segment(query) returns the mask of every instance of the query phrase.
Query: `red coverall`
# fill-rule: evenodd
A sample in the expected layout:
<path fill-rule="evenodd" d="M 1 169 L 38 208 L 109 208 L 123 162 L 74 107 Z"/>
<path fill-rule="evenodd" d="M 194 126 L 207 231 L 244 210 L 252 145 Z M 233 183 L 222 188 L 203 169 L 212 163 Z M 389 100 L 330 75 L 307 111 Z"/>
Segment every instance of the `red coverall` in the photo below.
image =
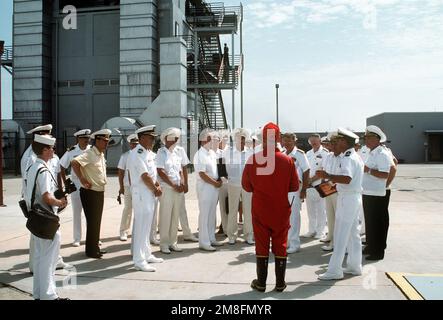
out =
<path fill-rule="evenodd" d="M 272 251 L 276 257 L 286 257 L 288 231 L 290 227 L 290 223 L 291 205 L 288 200 L 288 193 L 297 191 L 299 188 L 299 181 L 297 172 L 292 158 L 285 155 L 278 150 L 271 152 L 270 156 L 263 165 L 256 160 L 264 159 L 265 150 L 254 155 L 249 160 L 245 167 L 242 178 L 242 187 L 248 192 L 252 192 L 252 218 L 253 228 L 256 245 L 256 253 L 257 257 L 269 257 L 270 243 L 272 238 Z M 275 154 L 275 168 L 271 174 L 265 175 L 257 174 L 257 169 L 265 167 Z"/>

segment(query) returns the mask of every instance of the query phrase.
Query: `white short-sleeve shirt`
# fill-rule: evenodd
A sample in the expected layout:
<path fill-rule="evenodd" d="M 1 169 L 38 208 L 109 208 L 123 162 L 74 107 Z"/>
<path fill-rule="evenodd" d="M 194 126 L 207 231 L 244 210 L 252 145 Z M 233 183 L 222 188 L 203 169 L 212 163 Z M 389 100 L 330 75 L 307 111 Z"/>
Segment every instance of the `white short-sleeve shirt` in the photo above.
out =
<path fill-rule="evenodd" d="M 310 175 L 311 179 L 315 175 L 317 170 L 323 169 L 323 162 L 324 158 L 328 155 L 328 151 L 324 148 L 321 145 L 320 147 L 315 153 L 313 149 L 309 150 L 306 154 L 309 163 L 310 169 Z M 312 187 L 320 184 L 322 179 L 318 179 L 312 183 Z"/>
<path fill-rule="evenodd" d="M 303 173 L 310 169 L 310 167 L 308 159 L 305 153 L 301 150 L 296 147 L 294 147 L 294 148 L 290 154 L 287 155 L 291 157 L 294 159 L 294 163 L 298 174 L 299 180 L 301 182 L 303 182 Z"/>
<path fill-rule="evenodd" d="M 141 177 L 145 172 L 152 179 L 154 183 L 157 181 L 157 172 L 155 162 L 155 154 L 151 150 L 147 150 L 141 145 L 139 145 L 130 151 L 127 162 L 127 167 L 130 175 L 131 183 L 131 187 L 136 188 L 147 188 L 143 181 Z"/>
<path fill-rule="evenodd" d="M 339 169 L 338 175 L 347 176 L 352 179 L 350 184 L 343 184 L 337 183 L 337 191 L 340 193 L 362 193 L 362 182 L 363 176 L 364 166 L 363 162 L 360 157 L 357 153 L 354 148 L 350 148 L 339 156 L 340 160 Z"/>
<path fill-rule="evenodd" d="M 218 179 L 217 166 L 217 158 L 216 153 L 212 150 L 207 150 L 202 146 L 195 154 L 193 159 L 195 170 L 197 173 L 201 172 L 205 172 L 208 176 L 214 179 Z M 198 174 L 197 175 L 197 181 L 204 182 Z"/>
<path fill-rule="evenodd" d="M 173 184 L 179 186 L 181 183 L 181 176 L 180 174 L 182 170 L 182 160 L 178 154 L 169 150 L 165 147 L 163 147 L 158 150 L 156 158 L 156 164 L 157 168 L 164 169 L 166 174 Z M 158 178 L 160 183 L 164 185 L 167 184 L 159 176 Z"/>
<path fill-rule="evenodd" d="M 124 171 L 124 176 L 123 183 L 125 187 L 129 187 L 130 186 L 129 177 L 127 166 L 127 161 L 129 156 L 130 150 L 121 155 L 118 164 L 117 168 Z"/>
<path fill-rule="evenodd" d="M 42 159 L 38 158 L 31 166 L 28 171 L 28 178 L 27 183 L 24 194 L 24 198 L 26 202 L 29 210 L 31 206 L 32 193 L 34 186 L 35 178 L 36 180 L 36 184 L 34 204 L 39 204 L 45 208 L 49 210 L 53 210 L 53 212 L 57 213 L 57 207 L 52 207 L 52 208 L 43 201 L 43 195 L 46 193 L 53 194 L 56 189 L 56 184 L 53 177 L 49 167 Z M 37 173 L 40 168 L 44 169 L 36 176 Z"/>
<path fill-rule="evenodd" d="M 250 156 L 254 154 L 250 150 L 245 148 L 242 152 L 235 147 L 232 147 L 223 152 L 223 156 L 226 166 L 226 170 L 228 174 L 228 182 L 233 185 L 237 186 L 241 186 L 241 181 L 245 165 Z"/>
<path fill-rule="evenodd" d="M 184 148 L 180 146 L 176 146 L 174 149 L 174 152 L 180 157 L 181 161 L 181 163 L 182 167 L 187 166 L 190 162 L 190 161 Z"/>
<path fill-rule="evenodd" d="M 61 166 L 66 169 L 67 169 L 71 166 L 71 162 L 74 158 L 88 150 L 92 146 L 88 145 L 83 151 L 78 144 L 71 149 L 65 152 L 65 153 L 60 160 L 60 165 L 59 167 Z M 77 189 L 79 189 L 81 185 L 79 179 L 75 173 L 74 170 L 71 170 L 71 177 L 72 181 L 76 184 Z M 60 168 L 59 169 L 60 172 Z"/>
<path fill-rule="evenodd" d="M 393 158 L 386 149 L 386 148 L 381 145 L 370 151 L 368 156 L 364 164 L 370 169 L 374 169 L 381 172 L 389 173 L 390 171 L 391 165 L 393 165 Z M 386 183 L 387 179 L 378 178 L 366 172 L 363 177 L 363 195 L 380 196 L 385 196 L 386 192 Z"/>

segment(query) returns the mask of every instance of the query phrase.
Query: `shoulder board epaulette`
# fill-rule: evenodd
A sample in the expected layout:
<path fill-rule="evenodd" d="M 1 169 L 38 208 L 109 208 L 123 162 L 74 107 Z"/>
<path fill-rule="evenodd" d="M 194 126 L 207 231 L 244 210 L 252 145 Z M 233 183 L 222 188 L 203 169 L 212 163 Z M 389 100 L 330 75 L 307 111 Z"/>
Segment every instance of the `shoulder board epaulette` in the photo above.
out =
<path fill-rule="evenodd" d="M 345 154 L 346 157 L 349 157 L 351 155 L 351 151 L 347 151 Z"/>
<path fill-rule="evenodd" d="M 297 149 L 297 152 L 299 152 L 303 154 L 305 154 L 305 152 L 303 150 L 299 149 Z"/>
<path fill-rule="evenodd" d="M 315 157 L 317 158 L 322 158 L 322 155 L 320 154 Z"/>
<path fill-rule="evenodd" d="M 68 151 L 72 151 L 77 147 L 75 146 L 71 146 L 71 147 L 66 150 Z"/>
<path fill-rule="evenodd" d="M 143 150 L 142 149 L 138 149 L 137 153 L 138 151 L 138 154 L 142 154 L 143 152 Z"/>

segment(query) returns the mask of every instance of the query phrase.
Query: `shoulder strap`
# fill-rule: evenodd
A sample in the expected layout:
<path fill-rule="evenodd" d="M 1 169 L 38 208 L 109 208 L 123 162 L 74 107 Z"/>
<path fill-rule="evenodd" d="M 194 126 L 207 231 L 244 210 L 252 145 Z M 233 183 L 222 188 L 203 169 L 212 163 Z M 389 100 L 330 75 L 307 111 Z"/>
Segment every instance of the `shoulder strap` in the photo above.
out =
<path fill-rule="evenodd" d="M 30 206 L 32 209 L 35 200 L 35 196 L 36 186 L 37 179 L 39 174 L 45 171 L 49 171 L 46 167 L 42 166 L 44 167 L 40 167 L 37 172 L 35 177 L 34 184 L 33 188 L 31 202 L 31 206 Z"/>

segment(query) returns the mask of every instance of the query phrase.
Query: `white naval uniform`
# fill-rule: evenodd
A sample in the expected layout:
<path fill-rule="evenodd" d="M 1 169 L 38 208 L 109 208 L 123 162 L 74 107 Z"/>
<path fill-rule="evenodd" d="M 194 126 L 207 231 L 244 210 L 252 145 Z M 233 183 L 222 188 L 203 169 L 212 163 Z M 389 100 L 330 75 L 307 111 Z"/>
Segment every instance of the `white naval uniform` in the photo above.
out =
<path fill-rule="evenodd" d="M 224 234 L 228 234 L 228 217 L 229 205 L 229 201 L 228 203 L 228 207 L 226 207 L 226 203 L 225 200 L 228 196 L 228 185 L 227 181 L 225 177 L 222 177 L 223 184 L 222 185 L 219 189 L 219 195 L 218 199 L 220 215 L 221 224 L 223 229 Z M 218 149 L 216 154 L 217 156 L 217 161 L 219 161 L 219 159 L 223 158 L 224 153 L 228 150 L 229 150 L 229 145 L 225 145 L 227 146 L 223 149 L 224 150 Z"/>
<path fill-rule="evenodd" d="M 32 149 L 32 145 L 30 145 L 23 155 L 21 160 L 22 180 L 22 193 L 24 196 L 27 185 L 27 181 L 28 173 L 33 164 L 38 160 L 37 156 Z M 47 162 L 46 165 L 51 172 L 54 178 L 57 179 L 57 175 L 60 170 L 60 161 L 58 156 L 54 153 L 54 157 Z M 33 272 L 33 268 L 34 262 L 33 264 L 34 248 L 34 239 L 31 234 L 30 238 L 29 249 L 29 268 L 31 273 Z M 64 265 L 63 257 L 59 256 L 58 257 L 57 265 Z"/>
<path fill-rule="evenodd" d="M 306 197 L 306 201 L 309 223 L 309 229 L 308 233 L 313 234 L 315 233 L 316 238 L 320 238 L 324 235 L 324 231 L 326 224 L 326 219 L 325 200 L 321 198 L 318 192 L 314 187 L 315 186 L 321 184 L 321 179 L 318 179 L 311 184 L 313 187 L 308 188 Z M 326 149 L 321 146 L 316 152 L 312 149 L 306 153 L 310 167 L 310 179 L 315 175 L 317 170 L 323 169 L 323 159 L 327 156 L 328 152 Z"/>
<path fill-rule="evenodd" d="M 184 205 L 184 193 L 182 192 L 178 193 L 159 176 L 159 182 L 162 188 L 163 193 L 160 199 L 159 217 L 160 245 L 160 249 L 168 249 L 169 247 L 177 244 L 178 223 L 181 210 Z M 181 174 L 182 170 L 181 159 L 178 154 L 164 147 L 163 147 L 158 150 L 156 158 L 156 167 L 164 170 L 169 179 L 174 185 L 179 186 L 181 185 Z"/>
<path fill-rule="evenodd" d="M 179 220 L 181 228 L 182 228 L 183 236 L 185 239 L 193 236 L 192 232 L 189 226 L 188 217 L 186 209 L 186 202 L 184 201 L 183 205 L 180 212 Z M 181 161 L 182 171 L 188 169 L 184 168 L 190 163 L 190 161 L 188 157 L 184 148 L 180 146 L 176 146 L 173 151 L 180 157 Z"/>
<path fill-rule="evenodd" d="M 31 241 L 33 256 L 32 260 L 33 278 L 33 295 L 34 299 L 47 300 L 53 300 L 58 298 L 56 291 L 56 284 L 54 275 L 58 260 L 60 247 L 60 230 L 58 230 L 52 240 L 43 239 L 31 234 Z M 30 208 L 33 188 L 35 179 L 37 179 L 34 204 L 35 202 L 50 210 L 57 212 L 58 208 L 54 207 L 50 208 L 43 200 L 43 196 L 46 192 L 53 194 L 56 189 L 56 185 L 50 171 L 49 166 L 41 159 L 37 158 L 35 162 L 28 171 L 28 181 L 24 192 L 24 196 L 29 210 Z M 37 172 L 42 166 L 49 170 L 44 170 L 36 177 Z"/>
<path fill-rule="evenodd" d="M 80 197 L 80 190 L 81 186 L 80 181 L 75 172 L 71 168 L 71 180 L 75 185 L 77 189 L 75 192 L 71 193 L 71 198 L 73 217 L 73 237 L 74 242 L 80 242 L 82 234 L 82 211 L 83 209 Z M 71 162 L 74 158 L 88 150 L 92 146 L 88 145 L 84 150 L 80 149 L 78 143 L 73 149 L 66 152 L 65 153 L 60 160 L 60 166 L 66 169 L 70 168 Z"/>
<path fill-rule="evenodd" d="M 340 155 L 340 167 L 338 175 L 347 176 L 352 179 L 350 184 L 337 184 L 337 189 L 338 193 L 333 246 L 334 244 L 334 250 L 328 266 L 327 274 L 339 277 L 343 277 L 343 272 L 342 265 L 346 251 L 348 252 L 346 268 L 357 274 L 361 274 L 362 268 L 362 249 L 359 228 L 358 217 L 360 208 L 362 204 L 362 187 L 363 171 L 364 165 L 359 155 L 356 153 L 354 148 L 351 148 Z"/>
<path fill-rule="evenodd" d="M 325 198 L 325 203 L 327 218 L 328 229 L 328 233 L 326 241 L 332 241 L 331 246 L 333 243 L 333 239 L 335 223 L 335 215 L 336 211 L 338 194 L 335 193 L 330 195 Z M 324 169 L 328 174 L 337 175 L 339 174 L 340 162 L 340 156 L 335 156 L 334 152 L 330 152 L 324 160 L 323 165 Z"/>
<path fill-rule="evenodd" d="M 117 168 L 124 171 L 123 185 L 124 189 L 124 207 L 122 213 L 120 228 L 120 234 L 124 233 L 128 233 L 130 229 L 132 220 L 132 197 L 130 184 L 129 177 L 129 173 L 127 163 L 128 158 L 130 150 L 121 155 L 118 164 Z"/>
<path fill-rule="evenodd" d="M 371 150 L 365 145 L 363 145 L 357 153 L 361 158 L 363 161 L 363 163 L 365 163 L 368 157 Z M 360 231 L 361 235 L 365 234 L 366 230 L 365 226 L 365 222 L 363 206 L 362 204 L 359 215 L 360 225 Z"/>
<path fill-rule="evenodd" d="M 289 203 L 292 203 L 291 209 L 290 222 L 290 228 L 288 232 L 288 249 L 298 250 L 300 247 L 300 234 L 301 218 L 302 200 L 300 197 L 301 188 L 296 192 L 289 192 L 288 197 Z M 303 184 L 303 173 L 310 169 L 308 160 L 306 154 L 295 146 L 293 150 L 288 156 L 294 158 L 294 162 L 298 175 L 300 184 L 301 187 Z"/>
<path fill-rule="evenodd" d="M 202 146 L 196 153 L 193 160 L 196 174 L 197 174 L 197 192 L 199 211 L 199 243 L 200 247 L 209 247 L 212 243 L 216 242 L 215 234 L 216 218 L 216 210 L 219 190 L 214 186 L 202 180 L 199 174 L 200 172 L 204 172 L 210 177 L 216 180 L 218 179 L 216 153 L 212 150 L 208 150 Z"/>
<path fill-rule="evenodd" d="M 155 163 L 155 154 L 151 150 L 147 150 L 141 145 L 139 145 L 129 152 L 127 164 L 131 179 L 131 189 L 134 213 L 134 218 L 132 236 L 132 241 L 133 261 L 135 266 L 142 267 L 148 265 L 146 260 L 152 256 L 149 240 L 149 237 L 154 214 L 156 199 L 154 194 L 145 184 L 142 179 L 142 175 L 146 173 L 150 176 L 154 183 L 157 181 L 157 173 Z"/>
<path fill-rule="evenodd" d="M 229 210 L 227 228 L 226 232 L 230 241 L 235 241 L 238 233 L 238 222 L 237 222 L 239 203 L 242 202 L 243 222 L 244 220 L 243 229 L 244 239 L 249 242 L 253 242 L 253 232 L 251 206 L 252 208 L 252 193 L 245 191 L 242 187 L 241 182 L 244 168 L 249 157 L 253 154 L 250 150 L 245 148 L 243 151 L 238 150 L 234 145 L 233 147 L 229 148 L 223 153 L 223 158 L 225 159 L 227 174 L 228 172 L 228 185 L 227 183 Z"/>

